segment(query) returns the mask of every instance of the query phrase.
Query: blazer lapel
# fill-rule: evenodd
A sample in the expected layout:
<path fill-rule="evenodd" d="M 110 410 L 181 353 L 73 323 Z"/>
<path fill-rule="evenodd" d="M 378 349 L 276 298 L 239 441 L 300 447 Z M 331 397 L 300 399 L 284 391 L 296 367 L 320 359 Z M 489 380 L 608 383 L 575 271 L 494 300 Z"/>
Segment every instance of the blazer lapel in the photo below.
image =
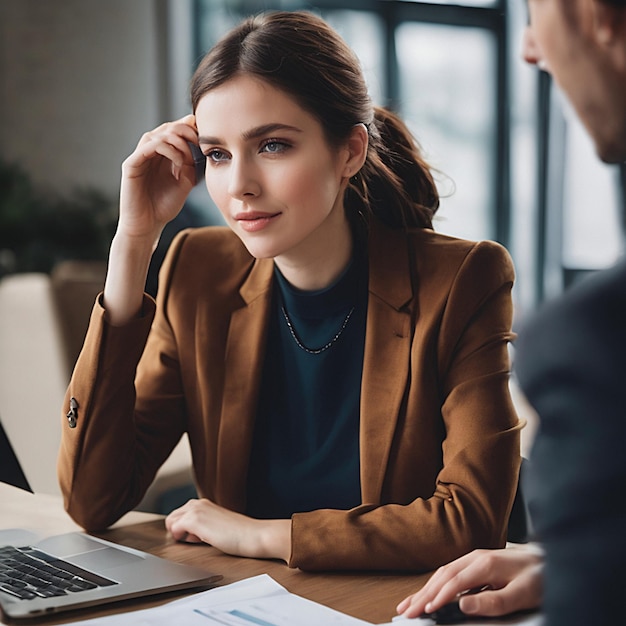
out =
<path fill-rule="evenodd" d="M 223 506 L 240 511 L 244 509 L 250 449 L 254 428 L 256 403 L 265 353 L 265 340 L 270 306 L 273 265 L 272 260 L 257 260 L 240 291 L 244 305 L 232 313 L 226 347 L 224 388 L 219 436 L 216 490 L 217 501 Z"/>
<path fill-rule="evenodd" d="M 380 501 L 389 454 L 407 383 L 411 344 L 411 311 L 406 305 L 412 300 L 411 272 L 407 238 L 405 232 L 392 230 L 376 222 L 372 227 L 369 244 L 369 290 L 365 348 L 361 391 L 360 432 L 361 489 L 363 503 L 376 503 Z"/>

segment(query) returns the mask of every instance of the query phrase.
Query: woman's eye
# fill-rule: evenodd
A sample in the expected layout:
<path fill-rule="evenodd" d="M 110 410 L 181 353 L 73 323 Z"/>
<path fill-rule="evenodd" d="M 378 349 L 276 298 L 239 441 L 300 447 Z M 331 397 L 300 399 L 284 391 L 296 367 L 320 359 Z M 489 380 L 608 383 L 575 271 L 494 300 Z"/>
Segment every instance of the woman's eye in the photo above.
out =
<path fill-rule="evenodd" d="M 229 158 L 227 153 L 221 150 L 217 149 L 212 149 L 205 153 L 208 160 L 214 163 L 219 163 L 225 161 Z"/>
<path fill-rule="evenodd" d="M 262 145 L 260 151 L 272 154 L 275 154 L 284 152 L 292 146 L 283 141 L 275 140 L 266 140 Z"/>

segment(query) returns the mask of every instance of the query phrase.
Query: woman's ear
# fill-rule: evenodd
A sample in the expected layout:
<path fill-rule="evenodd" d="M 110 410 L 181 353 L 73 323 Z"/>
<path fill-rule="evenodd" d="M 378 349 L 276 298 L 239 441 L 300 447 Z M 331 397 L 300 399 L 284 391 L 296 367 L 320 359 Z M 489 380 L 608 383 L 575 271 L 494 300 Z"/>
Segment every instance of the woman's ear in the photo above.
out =
<path fill-rule="evenodd" d="M 367 130 L 364 124 L 360 123 L 353 126 L 347 141 L 348 157 L 345 163 L 344 176 L 349 178 L 357 174 L 363 165 L 367 156 L 367 152 L 369 139 Z"/>

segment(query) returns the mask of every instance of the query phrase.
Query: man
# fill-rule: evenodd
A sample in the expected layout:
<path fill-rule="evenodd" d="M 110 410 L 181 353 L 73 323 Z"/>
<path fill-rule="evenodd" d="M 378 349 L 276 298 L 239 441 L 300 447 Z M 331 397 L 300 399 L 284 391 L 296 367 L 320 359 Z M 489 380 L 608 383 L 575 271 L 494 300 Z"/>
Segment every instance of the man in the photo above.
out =
<path fill-rule="evenodd" d="M 541 419 L 532 453 L 527 488 L 534 527 L 545 551 L 544 557 L 529 548 L 473 552 L 439 569 L 423 589 L 398 605 L 398 611 L 409 617 L 436 610 L 463 591 L 489 584 L 490 590 L 460 597 L 460 610 L 473 615 L 501 615 L 512 611 L 543 606 L 547 626 L 611 626 L 626 623 L 622 597 L 626 584 L 626 349 L 626 258 L 614 267 L 586 280 L 546 307 L 524 328 L 517 342 L 516 367 L 520 385 Z M 626 161 L 626 0 L 528 0 L 530 20 L 524 43 L 524 59 L 550 72 L 567 97 L 594 141 L 598 155 L 605 163 Z M 595 218 L 590 206 L 589 219 Z"/>

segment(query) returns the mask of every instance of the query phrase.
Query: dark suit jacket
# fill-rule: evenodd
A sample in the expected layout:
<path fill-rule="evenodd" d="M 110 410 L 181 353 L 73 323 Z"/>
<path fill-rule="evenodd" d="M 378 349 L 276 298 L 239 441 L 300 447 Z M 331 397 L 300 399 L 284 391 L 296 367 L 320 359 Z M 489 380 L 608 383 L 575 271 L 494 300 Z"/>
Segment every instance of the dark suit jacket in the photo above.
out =
<path fill-rule="evenodd" d="M 361 400 L 360 444 L 362 505 L 352 510 L 322 510 L 293 514 L 291 566 L 307 569 L 397 569 L 430 570 L 478 546 L 495 547 L 503 545 L 519 467 L 519 423 L 508 393 L 509 361 L 507 346 L 511 336 L 513 268 L 506 250 L 493 242 L 472 243 L 417 229 L 409 235 L 375 223 L 369 241 L 369 289 Z M 216 227 L 184 231 L 173 243 L 161 273 L 157 307 L 146 297 L 144 316 L 119 329 L 107 325 L 101 305 L 95 306 L 84 347 L 69 386 L 64 415 L 72 395 L 79 402 L 77 427 L 71 430 L 64 419 L 59 471 L 68 512 L 84 527 L 104 528 L 138 503 L 157 470 L 184 432 L 189 431 L 198 493 L 232 510 L 244 511 L 248 463 L 265 342 L 273 277 L 273 260 L 254 260 L 231 230 Z"/>
<path fill-rule="evenodd" d="M 573 287 L 560 299 L 548 305 L 520 334 L 517 347 L 516 368 L 522 389 L 540 416 L 540 425 L 531 456 L 526 490 L 535 531 L 546 549 L 545 607 L 549 626 L 615 625 L 626 623 L 623 596 L 626 585 L 626 351 L 626 261 Z"/>

